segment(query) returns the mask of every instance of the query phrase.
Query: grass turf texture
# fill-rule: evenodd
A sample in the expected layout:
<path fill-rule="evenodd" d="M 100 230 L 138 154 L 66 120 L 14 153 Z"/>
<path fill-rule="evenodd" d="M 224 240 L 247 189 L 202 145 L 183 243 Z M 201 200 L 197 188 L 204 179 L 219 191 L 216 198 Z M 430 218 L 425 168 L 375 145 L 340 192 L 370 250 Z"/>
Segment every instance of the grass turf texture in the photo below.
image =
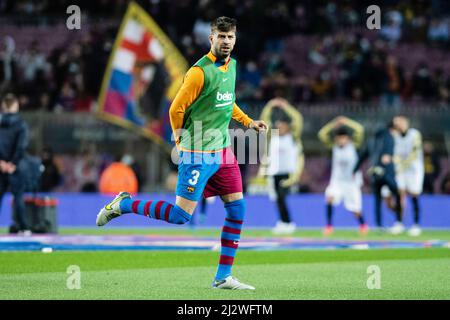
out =
<path fill-rule="evenodd" d="M 198 251 L 102 252 L 56 252 L 49 254 L 38 252 L 16 252 L 0 253 L 0 299 L 205 299 L 355 299 L 450 299 L 450 250 L 446 248 L 426 248 L 422 249 L 384 249 L 361 251 L 350 250 L 252 251 L 238 251 L 233 275 L 257 287 L 256 292 L 211 290 L 210 285 L 214 275 L 219 252 Z M 62 229 L 61 234 L 157 234 L 218 236 L 221 231 L 209 229 L 193 230 L 187 229 Z M 66 268 L 71 265 L 78 265 L 81 270 L 81 290 L 69 290 L 66 286 L 67 277 Z M 367 289 L 367 267 L 375 264 L 381 268 L 381 290 L 371 290 Z M 417 240 L 450 239 L 450 233 L 445 231 L 427 231 Z M 354 230 L 337 230 L 331 239 L 361 239 Z M 390 236 L 373 233 L 363 238 L 370 240 L 392 239 L 405 240 L 418 239 L 405 236 Z M 299 230 L 295 236 L 322 238 L 320 230 Z M 254 230 L 246 229 L 242 236 L 270 236 L 269 230 Z"/>

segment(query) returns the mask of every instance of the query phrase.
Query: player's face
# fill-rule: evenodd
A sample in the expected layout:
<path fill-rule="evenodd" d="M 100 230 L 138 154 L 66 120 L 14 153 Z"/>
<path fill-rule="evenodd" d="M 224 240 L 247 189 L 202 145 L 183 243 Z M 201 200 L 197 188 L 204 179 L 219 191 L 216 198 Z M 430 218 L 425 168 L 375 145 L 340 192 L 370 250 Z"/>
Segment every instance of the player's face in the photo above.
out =
<path fill-rule="evenodd" d="M 409 128 L 409 121 L 404 117 L 397 117 L 395 118 L 394 119 L 394 124 L 397 130 L 401 133 L 405 133 Z"/>
<path fill-rule="evenodd" d="M 209 36 L 210 41 L 212 53 L 219 59 L 224 59 L 230 56 L 236 42 L 236 30 L 232 30 L 227 32 L 217 30 Z"/>
<path fill-rule="evenodd" d="M 339 147 L 344 147 L 350 141 L 349 136 L 345 135 L 339 135 L 335 137 L 335 144 Z"/>
<path fill-rule="evenodd" d="M 276 121 L 275 124 L 275 128 L 279 130 L 279 135 L 282 136 L 288 134 L 290 130 L 289 124 L 287 122 L 281 121 Z"/>

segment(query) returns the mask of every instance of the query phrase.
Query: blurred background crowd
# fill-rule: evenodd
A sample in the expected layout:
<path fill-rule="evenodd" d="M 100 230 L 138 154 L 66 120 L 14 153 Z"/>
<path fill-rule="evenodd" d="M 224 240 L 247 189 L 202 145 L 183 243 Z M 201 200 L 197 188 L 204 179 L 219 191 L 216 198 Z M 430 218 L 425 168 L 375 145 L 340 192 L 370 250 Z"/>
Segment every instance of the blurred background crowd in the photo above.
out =
<path fill-rule="evenodd" d="M 450 3 L 446 1 L 389 1 L 383 6 L 382 29 L 373 31 L 365 27 L 367 2 L 363 1 L 282 1 L 231 0 L 217 2 L 205 0 L 183 0 L 178 1 L 154 0 L 139 2 L 153 17 L 179 48 L 191 65 L 208 50 L 209 21 L 220 14 L 236 17 L 238 21 L 239 40 L 234 54 L 239 63 L 238 95 L 241 101 L 265 102 L 279 89 L 294 103 L 311 103 L 336 101 L 379 102 L 396 108 L 404 101 L 426 101 L 445 108 L 450 101 L 450 60 L 446 56 L 450 47 Z M 1 91 L 10 90 L 20 93 L 23 110 L 76 111 L 88 111 L 98 94 L 103 73 L 122 16 L 129 1 L 92 1 L 81 4 L 84 32 L 67 37 L 67 29 L 60 25 L 62 14 L 73 1 L 0 0 L 1 29 L 0 73 Z"/>
<path fill-rule="evenodd" d="M 374 1 L 312 1 L 226 0 L 222 1 L 202 0 L 138 0 L 139 4 L 151 15 L 180 50 L 191 65 L 209 49 L 209 21 L 222 14 L 238 19 L 238 41 L 233 56 L 238 60 L 238 82 L 237 95 L 239 104 L 252 115 L 258 114 L 265 102 L 277 95 L 283 96 L 303 111 L 311 107 L 350 105 L 366 108 L 401 111 L 405 108 L 424 108 L 438 110 L 450 110 L 450 2 L 445 0 L 422 1 L 416 0 L 382 1 L 382 30 L 370 30 L 365 26 L 368 15 L 365 10 Z M 106 66 L 120 23 L 129 1 L 121 0 L 77 1 L 67 0 L 0 0 L 0 93 L 13 92 L 19 96 L 22 111 L 45 111 L 51 113 L 87 112 L 94 109 Z M 89 187 L 89 183 L 95 184 L 102 170 L 115 157 L 111 154 L 81 146 L 74 156 L 58 159 L 60 168 L 69 162 L 64 190 L 75 191 L 97 189 Z M 450 177 L 445 177 L 431 140 L 430 145 L 430 163 L 434 163 L 432 175 L 441 176 L 440 186 L 432 189 L 446 193 L 445 184 L 450 190 Z M 67 7 L 77 3 L 82 9 L 82 29 L 70 31 L 66 29 Z M 164 111 L 160 110 L 158 117 L 164 117 Z M 43 148 L 35 147 L 42 153 Z"/>

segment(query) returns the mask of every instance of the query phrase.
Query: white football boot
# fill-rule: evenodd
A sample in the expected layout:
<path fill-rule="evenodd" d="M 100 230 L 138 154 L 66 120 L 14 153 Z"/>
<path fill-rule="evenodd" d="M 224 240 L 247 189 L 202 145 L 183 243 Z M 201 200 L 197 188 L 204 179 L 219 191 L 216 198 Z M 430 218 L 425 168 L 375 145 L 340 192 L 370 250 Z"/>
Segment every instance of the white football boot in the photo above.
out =
<path fill-rule="evenodd" d="M 413 237 L 416 237 L 421 235 L 422 231 L 419 225 L 414 225 L 409 229 L 408 234 Z"/>
<path fill-rule="evenodd" d="M 296 224 L 293 222 L 288 223 L 280 221 L 279 220 L 276 224 L 276 226 L 272 229 L 272 233 L 276 235 L 281 235 L 292 234 L 295 232 L 296 228 Z"/>
<path fill-rule="evenodd" d="M 102 226 L 109 222 L 111 220 L 120 216 L 121 214 L 120 203 L 123 199 L 127 198 L 131 198 L 131 195 L 127 192 L 120 192 L 112 201 L 103 207 L 100 211 L 97 216 L 96 222 L 97 226 Z"/>
<path fill-rule="evenodd" d="M 213 288 L 215 289 L 219 289 L 240 290 L 255 290 L 255 287 L 242 283 L 237 279 L 231 276 L 229 276 L 223 280 L 217 281 L 216 279 L 213 283 Z"/>
<path fill-rule="evenodd" d="M 396 221 L 393 226 L 389 229 L 389 233 L 393 234 L 394 235 L 398 235 L 404 232 L 405 231 L 405 227 L 404 227 L 403 223 Z"/>

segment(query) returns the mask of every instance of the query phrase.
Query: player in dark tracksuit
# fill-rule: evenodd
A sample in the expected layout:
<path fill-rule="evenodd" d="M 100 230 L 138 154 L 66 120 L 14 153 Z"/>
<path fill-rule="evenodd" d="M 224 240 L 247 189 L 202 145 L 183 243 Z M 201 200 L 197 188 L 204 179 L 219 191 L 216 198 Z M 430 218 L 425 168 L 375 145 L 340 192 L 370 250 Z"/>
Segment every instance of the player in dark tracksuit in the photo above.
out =
<path fill-rule="evenodd" d="M 23 198 L 23 193 L 25 192 L 24 173 L 20 167 L 20 163 L 25 154 L 25 150 L 28 144 L 28 129 L 24 120 L 19 116 L 18 111 L 19 107 L 17 98 L 9 94 L 3 98 L 1 103 L 0 124 L 0 207 L 4 193 L 9 189 L 14 197 L 14 207 L 18 222 L 18 231 L 26 231 L 28 228 L 24 219 L 25 209 Z"/>
<path fill-rule="evenodd" d="M 369 158 L 370 167 L 368 172 L 371 177 L 371 183 L 375 198 L 375 215 L 377 227 L 382 228 L 382 223 L 381 206 L 382 200 L 381 189 L 385 184 L 390 190 L 395 199 L 395 207 L 394 209 L 397 221 L 401 221 L 401 205 L 400 196 L 395 177 L 395 169 L 393 160 L 394 148 L 394 139 L 392 134 L 395 130 L 394 125 L 390 122 L 387 127 L 377 131 L 372 139 L 370 139 L 368 143 L 360 155 L 357 165 L 355 167 L 354 172 L 356 173 L 364 161 Z"/>

